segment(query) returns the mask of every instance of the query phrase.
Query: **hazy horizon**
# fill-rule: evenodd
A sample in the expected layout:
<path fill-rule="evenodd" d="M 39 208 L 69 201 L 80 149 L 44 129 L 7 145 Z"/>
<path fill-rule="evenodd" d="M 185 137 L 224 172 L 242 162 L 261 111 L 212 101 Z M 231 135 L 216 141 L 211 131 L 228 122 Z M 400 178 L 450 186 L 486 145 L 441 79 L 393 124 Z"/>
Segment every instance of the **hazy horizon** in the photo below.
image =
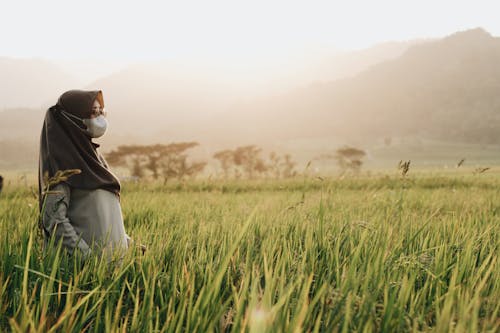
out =
<path fill-rule="evenodd" d="M 104 141 L 107 149 L 129 142 L 169 142 L 183 140 L 197 140 L 210 147 L 224 147 L 230 144 L 268 144 L 283 150 L 302 152 L 303 156 L 344 144 L 385 147 L 386 138 L 402 147 L 413 141 L 417 150 L 421 149 L 421 142 L 460 142 L 466 144 L 498 143 L 496 130 L 499 126 L 497 83 L 499 79 L 500 23 L 495 17 L 498 7 L 492 0 L 466 3 L 424 1 L 410 4 L 387 0 L 374 3 L 356 1 L 347 3 L 318 1 L 284 1 L 237 3 L 231 1 L 166 3 L 147 1 L 140 4 L 113 1 L 102 3 L 91 0 L 83 6 L 61 1 L 8 3 L 0 15 L 0 30 L 7 31 L 0 44 L 0 108 L 3 118 L 0 128 L 0 137 L 14 154 L 18 154 L 18 141 L 34 147 L 44 110 L 55 102 L 61 93 L 70 89 L 103 89 L 111 127 Z"/>
<path fill-rule="evenodd" d="M 292 88 L 319 80 L 314 66 L 328 62 L 330 58 L 372 48 L 383 43 L 400 42 L 442 38 L 455 32 L 481 27 L 496 37 L 500 34 L 500 22 L 494 17 L 500 6 L 493 1 L 455 2 L 448 0 L 439 2 L 421 1 L 414 3 L 386 0 L 376 2 L 360 1 L 343 2 L 333 1 L 269 1 L 235 2 L 224 0 L 207 2 L 198 1 L 168 2 L 144 1 L 139 4 L 129 1 L 87 1 L 84 6 L 59 0 L 39 2 L 30 0 L 6 3 L 0 17 L 0 31 L 4 31 L 0 45 L 0 57 L 19 59 L 43 59 L 55 64 L 74 78 L 74 85 L 84 88 L 99 79 L 139 64 L 147 64 L 153 66 L 169 64 L 183 69 L 192 68 L 197 75 L 204 71 L 224 82 L 244 81 L 260 87 L 260 96 L 268 90 L 284 92 Z"/>
<path fill-rule="evenodd" d="M 393 45 L 402 44 L 409 45 L 431 39 L 432 38 L 417 38 L 413 40 L 402 40 L 384 41 L 370 45 L 365 48 L 346 50 L 342 50 L 333 48 L 313 51 L 309 50 L 297 50 L 280 59 L 271 58 L 267 59 L 261 58 L 248 62 L 243 60 L 235 62 L 210 59 L 200 59 L 195 57 L 150 59 L 134 60 L 116 60 L 101 58 L 73 58 L 69 59 L 43 56 L 12 56 L 0 54 L 0 59 L 6 59 L 32 61 L 47 61 L 55 65 L 74 78 L 77 85 L 83 88 L 87 87 L 97 80 L 127 69 L 142 65 L 170 70 L 174 74 L 179 73 L 184 76 L 189 75 L 193 77 L 208 76 L 224 81 L 231 82 L 256 80 L 269 82 L 278 81 L 277 85 L 284 84 L 280 92 L 285 92 L 292 87 L 284 83 L 292 73 L 297 76 L 309 71 L 317 71 L 316 67 L 329 63 L 333 63 L 340 58 L 348 58 L 354 55 L 375 49 L 389 48 Z M 297 78 L 293 87 L 310 84 L 316 81 L 322 81 L 319 77 L 311 75 Z M 332 78 L 325 76 L 322 80 L 327 81 L 336 79 L 345 75 L 341 73 Z M 220 74 L 215 78 L 214 73 Z"/>

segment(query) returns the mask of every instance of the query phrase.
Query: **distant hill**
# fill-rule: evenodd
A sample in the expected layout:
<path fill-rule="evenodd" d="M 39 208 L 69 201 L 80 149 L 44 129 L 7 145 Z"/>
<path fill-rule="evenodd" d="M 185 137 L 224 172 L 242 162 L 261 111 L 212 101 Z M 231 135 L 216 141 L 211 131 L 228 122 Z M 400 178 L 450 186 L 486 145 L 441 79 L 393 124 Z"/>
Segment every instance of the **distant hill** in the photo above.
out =
<path fill-rule="evenodd" d="M 327 82 L 356 74 L 377 63 L 400 56 L 413 42 L 397 42 L 380 44 L 368 49 L 338 54 L 326 57 L 316 63 L 302 63 L 290 68 L 285 66 L 273 73 L 262 73 L 263 68 L 255 67 L 260 73 L 252 74 L 250 69 L 246 69 L 241 64 L 233 69 L 231 65 L 204 65 L 192 66 L 165 61 L 131 66 L 121 71 L 100 79 L 88 87 L 102 89 L 105 93 L 109 109 L 117 112 L 115 122 L 122 130 L 127 130 L 136 125 L 133 121 L 138 115 L 150 117 L 152 131 L 172 136 L 185 135 L 179 131 L 179 126 L 188 126 L 187 136 L 192 131 L 187 124 L 192 124 L 201 118 L 204 123 L 209 119 L 245 103 L 252 103 L 263 96 L 273 96 L 315 82 Z"/>
<path fill-rule="evenodd" d="M 104 140 L 106 147 L 133 142 L 165 142 L 185 140 L 197 140 L 207 147 L 230 147 L 240 144 L 254 143 L 264 145 L 278 142 L 292 150 L 296 147 L 318 144 L 317 150 L 330 149 L 341 143 L 353 143 L 368 147 L 377 142 L 390 142 L 397 138 L 410 137 L 459 143 L 500 144 L 500 40 L 480 28 L 456 33 L 441 39 L 398 44 L 387 44 L 379 51 L 381 61 L 376 63 L 374 53 L 358 50 L 359 61 L 351 54 L 354 65 L 343 73 L 343 78 L 334 77 L 335 67 L 342 63 L 341 58 L 332 58 L 331 75 L 322 62 L 315 67 L 325 69 L 320 73 L 331 80 L 321 79 L 283 93 L 276 93 L 263 97 L 246 97 L 245 87 L 217 76 L 218 67 L 201 70 L 179 67 L 167 62 L 135 65 L 96 81 L 86 88 L 103 89 L 109 113 L 110 131 Z M 38 108 L 30 110 L 4 110 L 0 115 L 0 141 L 13 143 L 17 139 L 37 143 L 44 110 Z M 30 89 L 40 90 L 43 85 L 30 83 L 24 88 L 9 88 L 12 94 L 29 95 Z M 59 72 L 62 78 L 57 82 L 63 82 L 67 76 Z"/>
<path fill-rule="evenodd" d="M 39 58 L 13 58 L 0 56 L 0 110 L 12 108 L 32 108 L 47 107 L 61 92 L 75 88 L 97 88 L 105 90 L 110 89 L 111 96 L 118 96 L 118 102 L 125 106 L 133 104 L 133 97 L 143 100 L 148 99 L 152 102 L 155 110 L 168 106 L 186 103 L 187 110 L 191 107 L 193 94 L 208 94 L 216 97 L 209 100 L 235 100 L 252 98 L 256 95 L 267 95 L 317 81 L 328 81 L 353 75 L 376 63 L 399 56 L 406 49 L 417 41 L 383 43 L 366 49 L 339 53 L 338 51 L 309 57 L 300 57 L 292 54 L 286 66 L 282 63 L 265 65 L 229 64 L 200 63 L 161 61 L 128 65 L 118 62 L 91 60 L 50 60 Z M 216 102 L 213 106 L 207 101 L 203 105 L 207 108 L 221 108 Z M 134 89 L 137 94 L 130 94 L 130 89 Z M 104 76 L 98 74 L 112 73 Z M 254 69 L 261 72 L 254 73 Z"/>
<path fill-rule="evenodd" d="M 374 138 L 408 136 L 420 136 L 452 141 L 492 143 L 500 143 L 500 39 L 493 37 L 481 28 L 457 33 L 442 39 L 412 46 L 398 58 L 375 65 L 353 77 L 326 83 L 318 83 L 286 95 L 241 105 L 238 111 L 246 117 L 236 117 L 229 111 L 224 117 L 226 126 L 232 129 L 232 133 L 244 133 L 264 139 L 274 138 L 313 137 L 335 136 L 372 142 Z"/>
<path fill-rule="evenodd" d="M 21 59 L 4 57 L 0 57 L 0 110 L 8 108 L 17 108 L 21 107 L 38 108 L 44 106 L 70 87 L 75 87 L 78 83 L 77 79 L 53 63 L 43 59 Z"/>
<path fill-rule="evenodd" d="M 404 42 L 388 42 L 375 45 L 369 48 L 337 54 L 322 60 L 317 64 L 311 68 L 310 76 L 312 81 L 331 81 L 354 76 L 374 65 L 389 60 L 397 58 L 403 54 L 409 47 L 431 41 L 429 40 L 420 39 Z"/>
<path fill-rule="evenodd" d="M 289 92 L 257 98 L 244 98 L 244 91 L 218 78 L 213 72 L 193 77 L 184 76 L 182 68 L 137 66 L 95 82 L 95 87 L 102 87 L 108 97 L 110 109 L 115 111 L 114 124 L 123 132 L 134 131 L 135 119 L 147 120 L 151 136 L 168 139 L 192 139 L 222 143 L 227 140 L 242 142 L 269 142 L 275 140 L 284 141 L 307 137 L 336 137 L 346 141 L 367 142 L 386 137 L 419 136 L 441 140 L 486 143 L 498 143 L 500 139 L 496 133 L 500 125 L 500 40 L 480 28 L 456 33 L 441 39 L 398 44 L 387 44 L 377 51 L 383 61 L 375 63 L 373 55 L 358 53 L 358 59 L 371 59 L 374 63 L 359 61 L 358 66 L 365 70 L 346 70 L 344 78 L 319 81 Z M 341 62 L 338 57 L 331 67 L 340 66 Z M 351 62 L 356 63 L 356 57 L 351 54 Z"/>
<path fill-rule="evenodd" d="M 39 121 L 47 107 L 53 104 L 62 91 L 75 88 L 102 89 L 113 126 L 117 133 L 132 132 L 139 137 L 158 133 L 172 137 L 191 136 L 193 131 L 186 123 L 193 125 L 197 120 L 209 118 L 247 102 L 256 100 L 258 96 L 274 95 L 313 82 L 329 81 L 353 75 L 378 62 L 397 57 L 414 42 L 393 42 L 381 44 L 367 49 L 338 54 L 335 50 L 331 55 L 305 59 L 295 59 L 296 67 L 278 66 L 273 73 L 252 73 L 253 68 L 245 68 L 245 65 L 205 64 L 192 65 L 163 61 L 131 65 L 90 62 L 50 61 L 42 59 L 19 59 L 0 57 L 0 111 L 4 120 L 0 123 L 0 140 L 31 136 L 35 128 L 38 132 Z M 135 126 L 137 117 L 147 117 L 151 129 L 146 133 L 137 133 Z M 120 67 L 125 67 L 104 77 L 96 78 L 88 86 L 82 86 L 83 79 L 90 80 L 92 73 L 104 73 L 107 67 L 109 73 Z"/>

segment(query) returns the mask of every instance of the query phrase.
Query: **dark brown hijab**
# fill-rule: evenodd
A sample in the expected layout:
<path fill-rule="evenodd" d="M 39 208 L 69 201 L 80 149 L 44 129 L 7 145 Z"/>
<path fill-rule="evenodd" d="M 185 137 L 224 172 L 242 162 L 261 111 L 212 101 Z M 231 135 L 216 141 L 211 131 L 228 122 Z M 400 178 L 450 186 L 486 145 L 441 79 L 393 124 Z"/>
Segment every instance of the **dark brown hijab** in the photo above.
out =
<path fill-rule="evenodd" d="M 91 190 L 96 189 L 104 189 L 119 195 L 120 191 L 120 184 L 118 179 L 110 170 L 104 158 L 97 150 L 99 145 L 93 142 L 86 132 L 86 126 L 80 121 L 70 115 L 80 118 L 90 118 L 94 102 L 97 98 L 103 108 L 104 106 L 102 91 L 97 91 L 70 90 L 62 94 L 58 100 L 57 104 L 49 108 L 46 112 L 40 139 L 39 172 L 39 192 L 40 205 L 42 201 L 43 178 L 47 173 L 49 178 L 54 176 L 58 170 L 62 171 L 70 169 L 80 169 L 82 173 L 71 176 L 65 182 L 72 188 Z"/>

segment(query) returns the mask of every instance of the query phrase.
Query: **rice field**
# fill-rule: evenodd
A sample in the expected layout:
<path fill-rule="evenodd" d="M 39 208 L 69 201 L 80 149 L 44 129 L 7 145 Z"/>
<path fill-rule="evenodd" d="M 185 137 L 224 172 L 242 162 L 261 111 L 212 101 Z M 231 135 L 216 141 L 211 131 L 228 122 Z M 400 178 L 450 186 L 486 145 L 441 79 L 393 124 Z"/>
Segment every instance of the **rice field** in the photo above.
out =
<path fill-rule="evenodd" d="M 394 173 L 363 177 L 299 178 L 291 180 L 243 181 L 198 181 L 170 184 L 124 183 L 121 202 L 127 231 L 137 242 L 148 246 L 144 256 L 138 248 L 131 249 L 122 260 L 110 262 L 97 254 L 84 261 L 78 256 L 70 257 L 55 246 L 43 253 L 37 229 L 38 205 L 36 188 L 30 182 L 8 183 L 0 195 L 0 331 L 29 332 L 492 332 L 500 331 L 500 266 L 499 262 L 500 206 L 500 175 L 492 172 L 477 175 L 449 173 L 438 174 L 422 172 L 404 178 Z"/>

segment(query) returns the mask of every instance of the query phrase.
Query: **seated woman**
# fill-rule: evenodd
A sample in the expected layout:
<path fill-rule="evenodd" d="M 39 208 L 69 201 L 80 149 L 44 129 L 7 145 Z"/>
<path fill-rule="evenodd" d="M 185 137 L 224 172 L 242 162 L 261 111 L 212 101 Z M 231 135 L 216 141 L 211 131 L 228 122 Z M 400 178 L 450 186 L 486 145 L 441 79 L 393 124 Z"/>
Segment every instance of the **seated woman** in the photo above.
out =
<path fill-rule="evenodd" d="M 127 249 L 130 240 L 125 231 L 120 203 L 120 182 L 110 170 L 105 160 L 98 150 L 99 145 L 91 140 L 100 137 L 106 132 L 107 124 L 102 91 L 91 91 L 71 90 L 62 94 L 55 105 L 49 108 L 46 112 L 40 140 L 39 173 L 39 199 L 41 214 L 41 222 L 45 237 L 45 245 L 49 244 L 50 237 L 55 237 L 55 244 L 62 240 L 62 246 L 72 254 L 77 248 L 86 257 L 93 251 L 105 250 L 110 253 L 119 249 Z M 54 178 L 56 171 L 79 169 L 80 173 L 59 180 Z M 47 182 L 48 178 L 52 180 L 49 188 Z"/>

